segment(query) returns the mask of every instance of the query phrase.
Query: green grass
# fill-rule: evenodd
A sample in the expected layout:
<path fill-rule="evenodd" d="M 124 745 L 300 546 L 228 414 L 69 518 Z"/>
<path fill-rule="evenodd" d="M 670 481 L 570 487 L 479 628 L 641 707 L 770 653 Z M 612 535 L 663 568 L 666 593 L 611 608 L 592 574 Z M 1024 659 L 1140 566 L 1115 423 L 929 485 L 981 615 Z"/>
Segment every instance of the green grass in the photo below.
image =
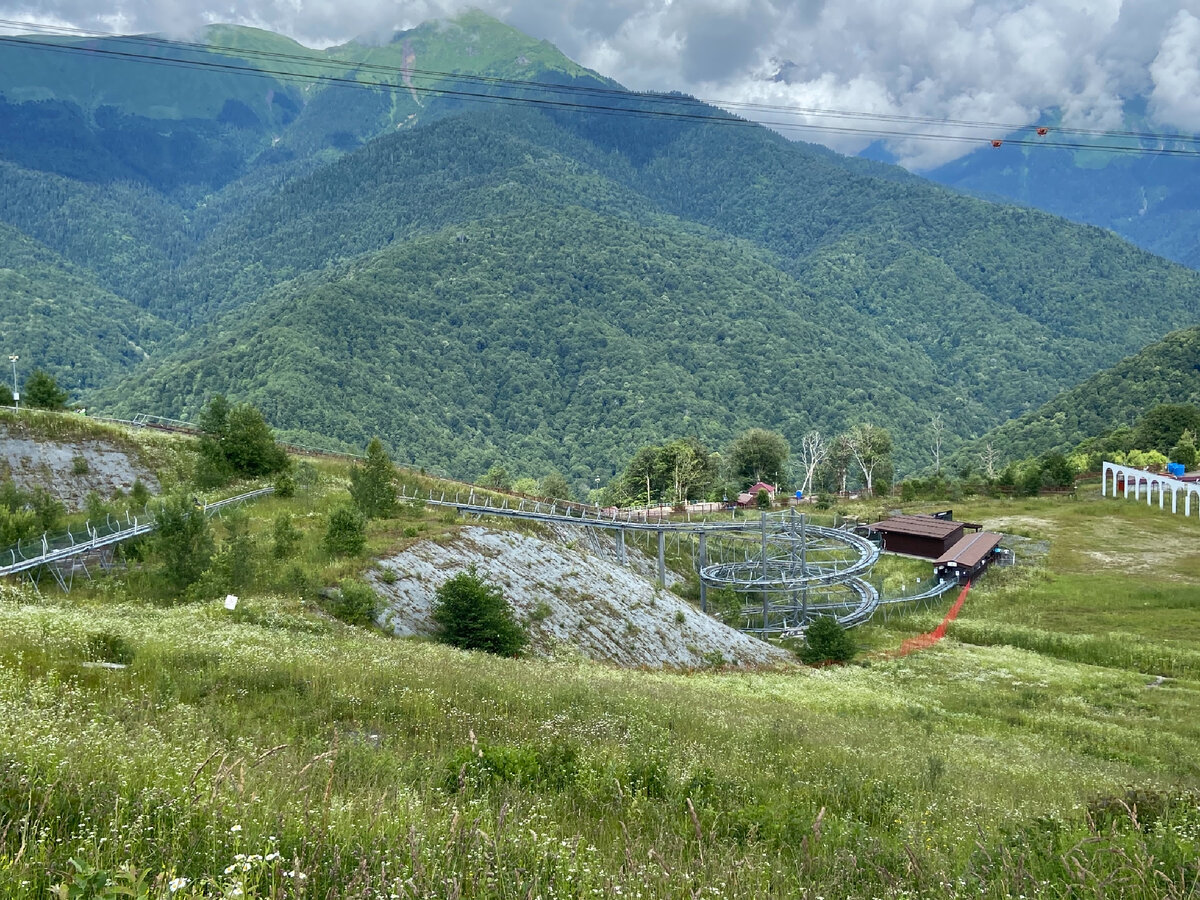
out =
<path fill-rule="evenodd" d="M 566 654 L 555 659 L 503 660 L 345 626 L 322 613 L 310 588 L 361 573 L 373 557 L 422 537 L 449 535 L 457 526 L 441 514 L 412 508 L 370 526 L 367 556 L 333 561 L 318 549 L 324 517 L 344 496 L 345 468 L 322 462 L 315 484 L 290 499 L 271 498 L 247 509 L 259 573 L 233 613 L 217 599 L 156 598 L 148 575 L 135 569 L 66 597 L 0 586 L 0 897 L 43 898 L 55 883 L 76 887 L 76 896 L 117 897 L 96 884 L 105 879 L 148 897 L 402 897 L 1188 897 L 1196 895 L 1200 838 L 1200 661 L 1191 596 L 1198 585 L 1175 567 L 1133 578 L 1120 568 L 1077 571 L 1079 555 L 1103 551 L 1104 536 L 1144 531 L 1154 546 L 1188 541 L 1184 524 L 1116 501 L 996 501 L 955 507 L 959 517 L 987 523 L 1006 519 L 1051 546 L 1046 565 L 992 572 L 973 589 L 947 641 L 901 660 L 870 653 L 858 665 L 785 674 L 622 671 Z M 859 637 L 879 651 L 940 621 L 940 607 L 891 617 L 860 630 Z M 294 558 L 275 564 L 268 554 L 269 526 L 281 512 L 292 516 L 303 537 Z M 910 579 L 922 564 L 892 560 L 880 577 Z M 125 670 L 88 666 L 101 656 L 128 660 Z M 288 568 L 298 568 L 310 587 L 286 589 Z"/>

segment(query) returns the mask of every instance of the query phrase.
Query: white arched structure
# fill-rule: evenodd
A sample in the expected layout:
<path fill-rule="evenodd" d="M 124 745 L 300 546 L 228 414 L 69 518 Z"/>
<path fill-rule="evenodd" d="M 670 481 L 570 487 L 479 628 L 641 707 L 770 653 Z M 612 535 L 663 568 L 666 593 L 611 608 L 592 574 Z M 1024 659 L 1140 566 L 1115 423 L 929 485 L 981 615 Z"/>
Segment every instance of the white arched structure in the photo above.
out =
<path fill-rule="evenodd" d="M 1140 500 L 1144 489 L 1146 504 L 1152 506 L 1156 490 L 1159 509 L 1165 509 L 1165 497 L 1169 491 L 1171 498 L 1171 512 L 1179 513 L 1179 497 L 1183 496 L 1183 514 L 1190 517 L 1194 504 L 1198 516 L 1200 516 L 1200 483 L 1182 481 L 1172 477 L 1105 461 L 1102 465 L 1102 496 L 1110 496 L 1109 487 L 1111 481 L 1111 496 L 1118 496 L 1119 482 L 1123 484 L 1123 496 L 1128 499 L 1132 495 L 1135 500 Z"/>

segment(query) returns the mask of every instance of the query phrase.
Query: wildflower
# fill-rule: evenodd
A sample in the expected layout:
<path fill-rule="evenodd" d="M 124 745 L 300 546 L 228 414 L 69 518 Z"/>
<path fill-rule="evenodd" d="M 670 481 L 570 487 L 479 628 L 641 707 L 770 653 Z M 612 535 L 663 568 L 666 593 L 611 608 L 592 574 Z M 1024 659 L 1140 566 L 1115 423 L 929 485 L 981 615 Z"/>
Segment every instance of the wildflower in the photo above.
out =
<path fill-rule="evenodd" d="M 188 878 L 183 877 L 176 877 L 169 882 L 168 887 L 170 893 L 174 893 L 186 887 L 190 883 Z"/>
<path fill-rule="evenodd" d="M 238 833 L 242 831 L 242 826 L 239 824 L 234 824 L 230 829 L 230 833 Z"/>

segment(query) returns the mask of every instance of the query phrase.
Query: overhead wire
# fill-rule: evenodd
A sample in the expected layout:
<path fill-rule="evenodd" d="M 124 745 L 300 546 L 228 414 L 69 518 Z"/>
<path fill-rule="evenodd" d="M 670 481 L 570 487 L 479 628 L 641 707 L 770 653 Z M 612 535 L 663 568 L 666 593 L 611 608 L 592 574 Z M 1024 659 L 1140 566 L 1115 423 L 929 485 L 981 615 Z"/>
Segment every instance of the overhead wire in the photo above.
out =
<path fill-rule="evenodd" d="M 1125 130 L 1076 129 L 1057 125 L 1016 124 L 737 101 L 703 100 L 680 94 L 653 92 L 631 92 L 618 87 L 543 82 L 487 75 L 448 72 L 326 56 L 175 40 L 152 35 L 124 35 L 0 18 L 0 28 L 45 28 L 49 34 L 0 35 L 0 43 L 16 44 L 39 50 L 96 55 L 145 64 L 211 70 L 301 82 L 449 97 L 471 102 L 533 105 L 569 111 L 689 120 L 728 125 L 764 125 L 780 131 L 804 131 L 892 140 L 934 141 L 1031 147 L 1168 156 L 1200 156 L 1200 147 L 1165 146 L 1169 144 L 1200 144 L 1200 136 Z M 310 71 L 299 71 L 204 58 L 184 58 L 101 46 L 48 41 L 49 37 L 75 37 L 181 53 L 192 52 L 229 57 L 247 62 L 297 63 Z M 772 115 L 808 116 L 871 123 L 905 124 L 951 129 L 943 132 L 763 118 L 737 116 L 734 110 Z M 467 87 L 536 92 L 539 96 L 489 93 Z M 1105 138 L 1155 142 L 1156 146 L 1102 143 Z M 1049 132 L 1098 140 L 1045 139 Z M 399 81 L 363 79 L 359 73 L 398 77 Z M 453 83 L 454 87 L 415 83 L 414 79 Z M 962 132 L 971 129 L 988 129 L 988 136 Z M 1036 133 L 1037 139 L 1013 135 L 1027 131 Z M 622 101 L 622 105 L 582 100 Z"/>

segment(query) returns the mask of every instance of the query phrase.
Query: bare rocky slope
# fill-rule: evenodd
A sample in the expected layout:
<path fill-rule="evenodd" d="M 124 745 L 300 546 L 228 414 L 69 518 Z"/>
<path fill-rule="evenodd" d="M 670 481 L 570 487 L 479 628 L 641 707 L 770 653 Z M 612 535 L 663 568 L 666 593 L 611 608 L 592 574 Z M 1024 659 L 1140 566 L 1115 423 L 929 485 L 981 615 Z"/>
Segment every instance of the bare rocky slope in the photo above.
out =
<path fill-rule="evenodd" d="M 484 579 L 500 585 L 519 618 L 528 623 L 534 652 L 547 654 L 571 645 L 590 658 L 628 667 L 784 666 L 793 662 L 790 653 L 725 626 L 654 582 L 652 562 L 630 547 L 628 567 L 617 562 L 612 541 L 593 540 L 570 529 L 532 533 L 473 526 L 464 527 L 452 541 L 423 541 L 385 560 L 368 576 L 387 604 L 379 619 L 380 625 L 398 635 L 432 634 L 431 612 L 437 587 L 471 565 Z"/>
<path fill-rule="evenodd" d="M 159 483 L 153 472 L 126 449 L 100 439 L 46 440 L 20 433 L 0 423 L 0 478 L 11 477 L 18 487 L 28 491 L 39 485 L 45 487 L 71 510 L 82 510 L 88 493 L 94 492 L 106 499 L 119 490 L 127 492 L 138 478 L 151 492 L 158 493 Z"/>

